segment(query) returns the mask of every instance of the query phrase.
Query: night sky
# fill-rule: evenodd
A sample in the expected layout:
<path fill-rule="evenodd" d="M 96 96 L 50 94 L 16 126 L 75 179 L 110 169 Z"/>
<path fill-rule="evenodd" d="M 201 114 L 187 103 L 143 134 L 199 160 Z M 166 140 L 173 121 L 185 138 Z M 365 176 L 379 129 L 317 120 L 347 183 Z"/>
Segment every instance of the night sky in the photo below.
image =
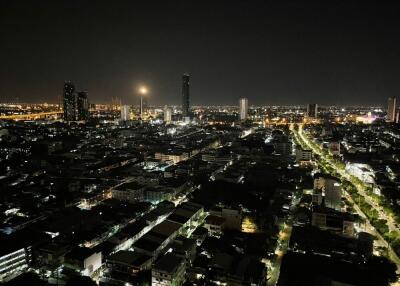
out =
<path fill-rule="evenodd" d="M 236 104 L 239 97 L 248 97 L 250 104 L 281 105 L 305 104 L 309 102 L 343 105 L 385 105 L 387 96 L 400 96 L 400 10 L 393 4 L 381 4 L 386 1 L 278 1 L 224 0 L 200 1 L 54 1 L 36 1 L 0 0 L 0 102 L 18 98 L 20 102 L 57 102 L 65 80 L 72 80 L 79 90 L 88 90 L 90 101 L 97 103 L 110 102 L 112 96 L 121 97 L 124 103 L 131 104 L 137 103 L 133 88 L 142 83 L 151 89 L 150 104 L 179 104 L 181 96 L 181 77 L 184 72 L 191 73 L 191 100 L 193 104 Z"/>

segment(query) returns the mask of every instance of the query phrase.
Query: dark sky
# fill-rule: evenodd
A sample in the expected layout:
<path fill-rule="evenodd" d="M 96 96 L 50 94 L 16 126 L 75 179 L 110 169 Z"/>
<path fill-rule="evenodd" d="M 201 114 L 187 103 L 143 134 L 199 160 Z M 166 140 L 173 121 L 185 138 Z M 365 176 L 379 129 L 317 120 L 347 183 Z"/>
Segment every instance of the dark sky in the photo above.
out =
<path fill-rule="evenodd" d="M 148 85 L 151 91 L 150 104 L 180 104 L 181 74 L 188 71 L 191 75 L 191 101 L 195 104 L 236 104 L 239 97 L 248 97 L 251 104 L 301 104 L 316 102 L 321 104 L 354 105 L 386 104 L 386 97 L 400 95 L 400 10 L 396 6 L 380 1 L 331 0 L 327 1 L 254 1 L 250 0 L 174 1 L 135 1 L 39 1 L 0 0 L 0 101 L 18 98 L 20 102 L 56 102 L 65 80 L 72 80 L 79 89 L 88 90 L 91 102 L 109 102 L 112 96 L 117 96 L 127 103 L 136 103 L 134 87 L 141 83 Z"/>

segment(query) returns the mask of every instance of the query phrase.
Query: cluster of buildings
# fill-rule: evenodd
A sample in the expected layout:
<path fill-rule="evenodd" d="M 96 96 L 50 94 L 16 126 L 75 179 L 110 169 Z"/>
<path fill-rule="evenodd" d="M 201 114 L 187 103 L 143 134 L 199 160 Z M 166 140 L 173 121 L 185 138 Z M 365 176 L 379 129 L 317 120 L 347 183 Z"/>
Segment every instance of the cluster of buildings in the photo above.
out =
<path fill-rule="evenodd" d="M 191 107 L 190 102 L 190 75 L 186 73 L 182 75 L 182 90 L 180 112 L 179 116 L 174 113 L 175 109 L 170 106 L 166 105 L 158 111 L 162 115 L 163 123 L 170 124 L 174 121 L 179 121 L 184 123 L 188 123 L 193 121 L 195 115 Z M 139 109 L 139 115 L 135 117 L 133 115 L 132 117 L 133 109 L 130 105 L 120 105 L 120 121 L 125 122 L 129 121 L 135 118 L 143 120 L 146 119 L 145 113 L 150 113 L 149 109 L 145 100 L 146 97 L 141 94 L 141 99 Z M 239 104 L 238 119 L 242 121 L 246 120 L 248 117 L 248 113 L 249 107 L 247 98 L 239 98 Z M 152 116 L 146 117 L 149 118 L 153 118 L 153 113 Z"/>
<path fill-rule="evenodd" d="M 25 272 L 35 273 L 45 282 L 59 281 L 64 283 L 76 276 L 87 276 L 101 285 L 239 285 L 265 285 L 267 280 L 287 286 L 294 279 L 300 281 L 303 274 L 296 272 L 296 264 L 310 262 L 322 275 L 306 272 L 310 281 L 324 280 L 337 285 L 360 285 L 357 281 L 343 277 L 336 271 L 325 271 L 320 265 L 335 269 L 341 265 L 354 267 L 358 278 L 374 272 L 367 264 L 380 253 L 369 233 L 363 231 L 362 221 L 344 193 L 345 187 L 334 170 L 324 169 L 318 161 L 320 156 L 309 149 L 295 144 L 288 123 L 304 123 L 305 132 L 322 152 L 343 166 L 346 172 L 369 186 L 374 195 L 386 201 L 395 210 L 400 204 L 398 193 L 400 186 L 400 158 L 398 144 L 400 133 L 397 125 L 378 120 L 373 124 L 359 124 L 354 116 L 374 112 L 383 118 L 384 111 L 327 108 L 312 104 L 296 107 L 253 107 L 250 112 L 247 98 L 239 99 L 239 107 L 190 107 L 190 77 L 185 73 L 182 78 L 182 106 L 178 108 L 167 106 L 153 113 L 150 120 L 132 120 L 130 106 L 112 107 L 94 106 L 93 111 L 96 115 L 88 122 L 89 106 L 86 92 L 76 92 L 73 83 L 65 82 L 63 112 L 64 122 L 48 120 L 0 122 L 0 281 L 9 281 Z M 396 107 L 392 100 L 387 116 L 391 118 Z M 141 104 L 140 118 L 144 119 L 145 107 Z M 70 124 L 71 121 L 86 121 L 85 124 Z M 367 265 L 362 269 L 356 265 Z"/>
<path fill-rule="evenodd" d="M 246 145 L 263 134 L 263 130 L 253 138 L 253 127 L 239 125 L 233 128 L 230 124 L 216 131 L 212 125 L 182 125 L 141 122 L 128 126 L 99 118 L 95 124 L 68 124 L 57 121 L 4 122 L 1 126 L 1 172 L 0 183 L 2 191 L 0 231 L 1 250 L 1 281 L 9 281 L 25 272 L 36 273 L 41 279 L 49 282 L 57 280 L 64 282 L 77 275 L 90 277 L 104 285 L 140 284 L 142 279 L 155 285 L 180 285 L 185 281 L 212 280 L 218 277 L 219 281 L 234 281 L 238 285 L 248 285 L 249 281 L 265 281 L 265 268 L 258 258 L 240 254 L 240 268 L 233 263 L 237 256 L 227 251 L 222 253 L 212 252 L 208 245 L 222 238 L 225 232 L 234 230 L 241 236 L 243 212 L 239 205 L 205 206 L 193 199 L 191 193 L 201 190 L 201 185 L 216 181 L 227 183 L 242 184 L 251 161 L 264 156 L 263 145 L 254 148 Z M 196 264 L 206 258 L 207 264 Z M 25 239 L 28 234 L 31 239 Z"/>

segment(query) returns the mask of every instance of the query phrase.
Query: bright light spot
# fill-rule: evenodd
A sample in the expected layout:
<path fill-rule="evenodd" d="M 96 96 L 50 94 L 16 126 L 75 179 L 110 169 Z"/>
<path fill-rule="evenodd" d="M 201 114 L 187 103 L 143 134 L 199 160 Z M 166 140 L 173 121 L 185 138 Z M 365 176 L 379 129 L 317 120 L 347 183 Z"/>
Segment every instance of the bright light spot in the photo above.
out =
<path fill-rule="evenodd" d="M 143 86 L 139 88 L 139 93 L 143 95 L 147 94 L 148 93 L 148 89 L 145 87 Z"/>

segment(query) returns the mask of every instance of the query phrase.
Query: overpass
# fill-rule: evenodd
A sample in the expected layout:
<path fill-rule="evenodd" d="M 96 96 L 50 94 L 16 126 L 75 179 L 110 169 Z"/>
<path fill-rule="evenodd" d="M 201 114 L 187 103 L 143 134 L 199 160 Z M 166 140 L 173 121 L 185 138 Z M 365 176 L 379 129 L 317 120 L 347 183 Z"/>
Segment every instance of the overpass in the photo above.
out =
<path fill-rule="evenodd" d="M 62 111 L 53 111 L 51 112 L 45 112 L 26 114 L 22 114 L 4 115 L 0 115 L 0 120 L 35 120 L 44 118 L 49 117 L 56 117 L 62 114 Z"/>

